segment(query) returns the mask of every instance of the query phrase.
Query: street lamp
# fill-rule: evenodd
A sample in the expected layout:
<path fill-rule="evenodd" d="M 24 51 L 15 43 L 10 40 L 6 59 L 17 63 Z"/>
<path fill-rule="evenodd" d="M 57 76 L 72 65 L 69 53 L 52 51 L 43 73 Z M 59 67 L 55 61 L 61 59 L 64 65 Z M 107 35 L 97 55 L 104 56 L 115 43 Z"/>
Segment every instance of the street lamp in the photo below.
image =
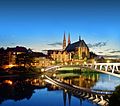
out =
<path fill-rule="evenodd" d="M 53 77 L 56 77 L 56 74 L 54 72 Z"/>
<path fill-rule="evenodd" d="M 41 70 L 41 72 L 44 72 L 45 71 L 43 67 Z"/>
<path fill-rule="evenodd" d="M 110 63 L 110 60 L 107 60 L 107 63 Z"/>
<path fill-rule="evenodd" d="M 86 65 L 87 63 L 85 60 L 84 64 Z"/>
<path fill-rule="evenodd" d="M 94 65 L 95 64 L 98 62 L 94 61 Z"/>

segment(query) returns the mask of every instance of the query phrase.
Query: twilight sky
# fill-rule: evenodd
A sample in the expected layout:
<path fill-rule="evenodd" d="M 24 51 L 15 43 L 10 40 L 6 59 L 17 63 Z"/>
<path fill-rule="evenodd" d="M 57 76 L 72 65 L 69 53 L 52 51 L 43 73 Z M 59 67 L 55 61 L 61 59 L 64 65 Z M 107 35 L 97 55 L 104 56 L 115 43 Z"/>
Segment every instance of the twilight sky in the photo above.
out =
<path fill-rule="evenodd" d="M 71 36 L 71 42 L 79 41 L 78 40 L 80 35 L 85 41 L 88 45 L 90 48 L 90 50 L 98 54 L 105 55 L 114 55 L 115 57 L 119 55 L 120 58 L 120 1 L 118 0 L 0 0 L 0 47 L 5 47 L 24 46 L 28 48 L 32 48 L 35 51 L 40 51 L 44 49 L 61 49 L 62 47 L 61 45 L 63 37 L 64 32 L 66 32 L 66 39 L 67 39 L 69 32 Z"/>

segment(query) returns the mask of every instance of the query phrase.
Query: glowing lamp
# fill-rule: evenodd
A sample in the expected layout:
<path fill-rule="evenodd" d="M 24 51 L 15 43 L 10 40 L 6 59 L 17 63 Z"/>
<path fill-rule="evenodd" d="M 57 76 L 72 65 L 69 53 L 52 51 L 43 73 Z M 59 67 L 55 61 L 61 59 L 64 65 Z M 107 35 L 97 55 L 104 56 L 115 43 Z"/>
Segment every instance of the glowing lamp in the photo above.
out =
<path fill-rule="evenodd" d="M 54 72 L 53 77 L 56 77 L 56 74 Z"/>
<path fill-rule="evenodd" d="M 44 69 L 42 67 L 41 72 L 44 72 Z"/>
<path fill-rule="evenodd" d="M 85 66 L 87 63 L 88 62 L 84 62 Z"/>
<path fill-rule="evenodd" d="M 107 60 L 107 63 L 110 63 L 110 60 Z"/>

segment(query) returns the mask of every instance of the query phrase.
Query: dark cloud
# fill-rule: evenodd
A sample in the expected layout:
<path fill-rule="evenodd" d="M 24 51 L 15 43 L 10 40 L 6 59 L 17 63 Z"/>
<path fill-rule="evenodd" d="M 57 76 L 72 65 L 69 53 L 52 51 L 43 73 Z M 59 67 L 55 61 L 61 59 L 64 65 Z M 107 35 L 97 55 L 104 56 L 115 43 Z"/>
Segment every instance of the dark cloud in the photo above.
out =
<path fill-rule="evenodd" d="M 120 59 L 120 55 L 106 55 L 102 57 L 106 58 L 109 58 Z"/>
<path fill-rule="evenodd" d="M 99 52 L 97 53 L 101 53 L 101 54 L 105 52 Z"/>
<path fill-rule="evenodd" d="M 99 42 L 97 43 L 91 44 L 87 44 L 89 48 L 99 47 L 106 46 L 107 42 Z"/>
<path fill-rule="evenodd" d="M 56 43 L 51 43 L 47 45 L 54 46 L 62 46 L 62 43 L 60 42 L 54 42 Z"/>
<path fill-rule="evenodd" d="M 110 52 L 108 53 L 120 53 L 120 50 L 115 50 Z"/>

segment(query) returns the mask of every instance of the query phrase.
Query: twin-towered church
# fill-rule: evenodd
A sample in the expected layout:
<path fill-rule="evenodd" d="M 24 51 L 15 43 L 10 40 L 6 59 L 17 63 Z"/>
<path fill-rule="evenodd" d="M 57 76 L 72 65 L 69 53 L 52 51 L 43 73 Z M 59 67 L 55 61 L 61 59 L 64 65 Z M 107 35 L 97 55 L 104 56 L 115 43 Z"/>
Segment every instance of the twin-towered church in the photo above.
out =
<path fill-rule="evenodd" d="M 52 58 L 54 58 L 52 59 L 59 62 L 63 62 L 73 60 L 82 60 L 86 58 L 89 58 L 90 56 L 89 48 L 88 47 L 84 40 L 82 40 L 79 36 L 79 40 L 77 42 L 71 43 L 70 37 L 70 33 L 68 36 L 68 44 L 66 41 L 66 35 L 64 32 L 63 42 L 63 46 L 62 44 L 63 48 L 62 50 L 48 50 L 48 55 Z"/>

